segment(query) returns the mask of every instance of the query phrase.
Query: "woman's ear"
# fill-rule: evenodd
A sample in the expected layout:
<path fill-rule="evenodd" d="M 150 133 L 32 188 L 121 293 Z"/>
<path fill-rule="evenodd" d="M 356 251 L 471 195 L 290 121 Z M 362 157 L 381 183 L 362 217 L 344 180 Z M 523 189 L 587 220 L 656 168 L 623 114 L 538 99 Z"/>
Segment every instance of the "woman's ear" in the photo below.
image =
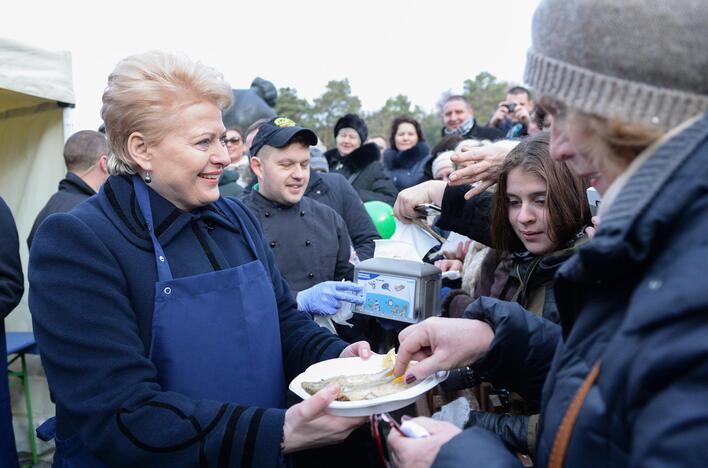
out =
<path fill-rule="evenodd" d="M 127 147 L 129 155 L 138 167 L 144 172 L 152 170 L 152 156 L 148 149 L 145 139 L 141 133 L 137 132 L 133 132 L 128 138 Z"/>

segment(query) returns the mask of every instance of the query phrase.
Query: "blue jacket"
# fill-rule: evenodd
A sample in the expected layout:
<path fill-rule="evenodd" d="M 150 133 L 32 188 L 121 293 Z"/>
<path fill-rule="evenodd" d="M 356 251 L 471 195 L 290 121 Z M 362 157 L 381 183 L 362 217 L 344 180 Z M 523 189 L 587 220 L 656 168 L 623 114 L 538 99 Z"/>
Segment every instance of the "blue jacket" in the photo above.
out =
<path fill-rule="evenodd" d="M 431 158 L 429 146 L 424 142 L 419 142 L 410 149 L 403 151 L 398 151 L 392 147 L 384 151 L 384 167 L 399 191 L 421 183 L 428 179 L 426 172 L 426 166 Z"/>
<path fill-rule="evenodd" d="M 136 203 L 130 177 L 111 177 L 97 195 L 68 213 L 51 215 L 38 230 L 30 256 L 30 309 L 45 371 L 57 405 L 57 437 L 65 439 L 75 435 L 96 455 L 113 466 L 181 466 L 197 464 L 202 452 L 210 466 L 241 466 L 242 460 L 251 458 L 253 466 L 276 466 L 279 461 L 285 410 L 280 408 L 259 409 L 232 402 L 194 400 L 178 393 L 163 391 L 157 383 L 156 369 L 148 358 L 150 343 L 156 269 L 152 246 Z M 243 236 L 214 203 L 185 213 L 150 189 L 156 232 L 168 258 L 175 279 L 235 266 L 255 260 Z M 286 382 L 314 362 L 339 356 L 346 343 L 313 323 L 309 316 L 298 311 L 293 296 L 278 271 L 256 220 L 237 200 L 221 199 L 243 213 L 245 225 L 256 242 L 259 257 L 268 259 L 264 269 L 270 273 L 278 305 Z M 195 437 L 195 427 L 206 433 L 202 441 Z M 226 352 L 243 352 L 235 342 Z M 126 426 L 118 425 L 118 412 L 131 415 L 120 419 Z M 187 441 L 174 449 L 160 450 Z"/>
<path fill-rule="evenodd" d="M 605 215 L 596 236 L 563 265 L 556 278 L 556 295 L 562 324 L 558 326 L 526 312 L 517 305 L 484 298 L 471 305 L 467 316 L 488 321 L 496 331 L 491 350 L 477 366 L 528 398 L 541 398 L 542 410 L 535 457 L 536 466 L 548 466 L 551 449 L 561 421 L 575 393 L 596 361 L 601 360 L 600 374 L 583 403 L 568 448 L 565 466 L 635 467 L 640 466 L 708 466 L 708 286 L 706 271 L 708 258 L 708 114 L 663 144 L 633 174 Z M 516 458 L 484 430 L 476 429 L 463 432 L 443 447 L 436 460 L 435 467 L 464 466 L 473 453 L 481 466 L 520 466 Z"/>

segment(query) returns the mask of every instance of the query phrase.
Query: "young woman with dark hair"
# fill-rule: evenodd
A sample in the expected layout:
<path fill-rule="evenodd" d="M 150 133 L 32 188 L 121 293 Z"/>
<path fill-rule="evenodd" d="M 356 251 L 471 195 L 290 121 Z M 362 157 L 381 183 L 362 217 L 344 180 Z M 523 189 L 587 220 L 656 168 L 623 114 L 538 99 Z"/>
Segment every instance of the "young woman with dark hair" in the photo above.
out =
<path fill-rule="evenodd" d="M 461 292 L 453 292 L 444 302 L 450 316 L 461 316 L 466 306 L 476 298 L 486 296 L 517 302 L 527 309 L 552 321 L 559 322 L 552 289 L 553 276 L 562 263 L 571 256 L 577 246 L 585 239 L 584 228 L 590 225 L 590 212 L 585 193 L 586 184 L 564 161 L 554 161 L 550 156 L 548 131 L 524 139 L 507 156 L 498 178 L 496 191 L 491 205 L 490 222 L 491 245 L 494 249 L 487 256 L 481 267 L 480 278 L 471 297 Z"/>
<path fill-rule="evenodd" d="M 389 140 L 391 147 L 384 152 L 384 166 L 399 191 L 430 179 L 426 174 L 426 167 L 431 159 L 429 147 L 426 142 L 419 122 L 410 116 L 399 116 L 392 122 Z"/>

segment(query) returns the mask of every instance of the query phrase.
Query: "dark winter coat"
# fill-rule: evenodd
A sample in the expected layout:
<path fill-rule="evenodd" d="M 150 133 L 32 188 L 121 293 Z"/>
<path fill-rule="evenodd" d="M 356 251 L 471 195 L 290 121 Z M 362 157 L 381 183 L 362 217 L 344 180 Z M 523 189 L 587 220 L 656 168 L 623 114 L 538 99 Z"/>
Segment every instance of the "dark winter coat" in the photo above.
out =
<path fill-rule="evenodd" d="M 37 216 L 27 239 L 28 248 L 31 248 L 32 241 L 39 225 L 50 215 L 54 213 L 67 212 L 96 193 L 86 182 L 77 175 L 71 172 L 67 172 L 65 178 L 59 182 L 58 191 L 52 195 L 46 204 Z"/>
<path fill-rule="evenodd" d="M 280 205 L 267 199 L 257 191 L 253 190 L 241 200 L 258 218 L 265 238 L 272 250 L 279 270 L 287 282 L 294 294 L 325 281 L 352 280 L 354 267 L 350 262 L 351 244 L 344 221 L 333 209 L 308 197 L 303 197 L 299 203 L 289 206 Z"/>
<path fill-rule="evenodd" d="M 243 187 L 238 184 L 239 174 L 236 169 L 227 168 L 223 170 L 221 177 L 219 179 L 219 190 L 222 197 L 230 196 L 231 197 L 237 197 L 244 191 Z"/>
<path fill-rule="evenodd" d="M 431 179 L 426 176 L 426 166 L 431 159 L 430 149 L 426 142 L 420 142 L 411 148 L 400 152 L 393 148 L 386 149 L 384 153 L 384 167 L 399 191 Z"/>
<path fill-rule="evenodd" d="M 155 366 L 148 358 L 157 274 L 153 247 L 137 204 L 130 177 L 110 177 L 97 195 L 70 212 L 50 216 L 38 230 L 30 257 L 30 308 L 43 365 L 57 405 L 57 437 L 64 439 L 77 434 L 90 451 L 119 466 L 182 466 L 200 458 L 200 451 L 212 464 L 218 459 L 223 466 L 238 466 L 245 455 L 252 457 L 253 466 L 275 466 L 279 463 L 285 410 L 277 408 L 257 409 L 240 405 L 238 401 L 224 402 L 191 399 L 179 393 L 161 391 Z M 279 272 L 256 218 L 239 202 L 230 197 L 185 213 L 155 192 L 149 190 L 156 234 L 169 260 L 174 279 L 237 266 L 256 260 L 239 227 L 224 214 L 220 206 L 242 214 L 243 225 L 255 242 L 257 253 L 272 281 L 279 315 L 285 378 L 287 382 L 314 362 L 339 356 L 346 344 L 297 310 L 294 298 Z M 118 425 L 119 411 L 132 415 L 121 420 L 128 428 Z M 195 427 L 203 428 L 204 438 L 194 438 Z M 241 352 L 238 342 L 225 352 Z M 176 448 L 150 451 L 145 446 Z M 176 447 L 175 441 L 191 441 Z"/>
<path fill-rule="evenodd" d="M 19 253 L 19 245 L 17 229 L 11 212 L 4 200 L 0 197 L 0 320 L 4 319 L 17 305 L 20 301 L 23 295 L 24 289 L 24 280 Z"/>
<path fill-rule="evenodd" d="M 336 148 L 323 153 L 329 162 L 330 171 L 339 173 L 347 179 L 357 192 L 363 202 L 374 201 L 381 201 L 393 206 L 398 193 L 397 189 L 386 173 L 380 161 L 380 150 L 373 142 L 361 146 L 345 157 L 341 156 Z"/>
<path fill-rule="evenodd" d="M 495 280 L 491 282 L 478 282 L 472 297 L 464 293 L 450 293 L 453 297 L 444 299 L 450 309 L 449 316 L 460 317 L 468 305 L 476 299 L 482 296 L 493 297 L 503 300 L 517 302 L 527 310 L 545 318 L 555 323 L 559 323 L 559 317 L 553 288 L 554 276 L 563 263 L 572 256 L 575 252 L 587 239 L 584 235 L 580 235 L 561 248 L 544 256 L 537 256 L 525 251 L 499 256 L 497 252 L 491 250 L 487 255 L 494 256 L 498 260 L 497 264 L 483 262 L 480 274 L 484 279 L 491 277 Z M 506 277 L 498 276 L 501 261 L 505 263 L 502 267 L 506 272 Z M 506 261 L 507 257 L 510 263 L 507 270 Z M 497 294 L 492 293 L 497 290 Z"/>
<path fill-rule="evenodd" d="M 0 360 L 0 369 L 3 373 L 0 379 L 0 466 L 7 467 L 18 467 L 18 463 L 12 423 L 12 415 L 10 395 L 7 376 L 7 362 L 4 320 L 20 301 L 24 291 L 24 281 L 19 253 L 19 241 L 16 226 L 11 211 L 4 201 L 0 196 Z"/>
<path fill-rule="evenodd" d="M 363 261 L 373 257 L 374 251 L 374 240 L 380 237 L 358 194 L 341 174 L 333 173 L 318 173 L 311 170 L 308 185 L 305 192 L 305 196 L 309 197 L 334 209 L 343 219 L 347 227 L 348 233 L 359 260 Z"/>
<path fill-rule="evenodd" d="M 595 363 L 602 362 L 599 375 L 582 404 L 568 448 L 565 466 L 633 467 L 638 466 L 707 466 L 708 394 L 708 296 L 705 270 L 708 260 L 708 114 L 660 145 L 628 180 L 602 218 L 601 225 L 592 241 L 586 244 L 557 272 L 555 289 L 561 320 L 560 326 L 524 311 L 519 305 L 483 298 L 468 308 L 468 317 L 485 320 L 496 330 L 491 349 L 477 365 L 529 399 L 541 400 L 542 408 L 536 452 L 536 466 L 547 467 L 554 439 L 571 400 Z M 476 429 L 463 432 L 441 448 L 434 467 L 467 466 L 472 455 L 480 466 L 521 466 L 490 432 Z"/>
<path fill-rule="evenodd" d="M 473 139 L 482 140 L 487 139 L 491 141 L 495 141 L 506 138 L 505 137 L 506 132 L 493 127 L 484 126 L 480 126 L 477 121 L 473 119 L 474 123 L 471 129 L 464 135 L 461 136 L 466 139 Z M 441 130 L 441 136 L 444 137 L 448 135 L 443 127 Z"/>

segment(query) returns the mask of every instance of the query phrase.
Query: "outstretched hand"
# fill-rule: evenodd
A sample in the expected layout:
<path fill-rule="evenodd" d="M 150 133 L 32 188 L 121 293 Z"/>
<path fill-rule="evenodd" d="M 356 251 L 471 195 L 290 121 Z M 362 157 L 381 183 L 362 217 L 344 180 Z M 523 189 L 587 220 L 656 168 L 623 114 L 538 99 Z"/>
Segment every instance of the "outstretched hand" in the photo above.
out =
<path fill-rule="evenodd" d="M 489 349 L 494 337 L 494 332 L 488 324 L 479 320 L 432 317 L 405 329 L 398 335 L 400 344 L 393 373 L 398 376 L 406 372 L 406 382 L 410 383 L 421 380 L 438 371 L 467 366 L 479 360 Z M 418 362 L 406 370 L 411 360 L 418 360 Z"/>

